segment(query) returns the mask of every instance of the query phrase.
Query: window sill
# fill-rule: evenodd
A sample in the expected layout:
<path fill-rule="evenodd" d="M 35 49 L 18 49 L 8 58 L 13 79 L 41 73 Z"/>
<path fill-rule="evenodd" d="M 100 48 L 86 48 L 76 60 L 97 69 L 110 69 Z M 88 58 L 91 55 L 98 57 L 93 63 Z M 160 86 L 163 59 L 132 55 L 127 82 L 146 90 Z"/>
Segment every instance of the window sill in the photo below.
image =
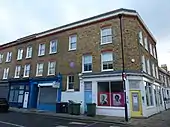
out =
<path fill-rule="evenodd" d="M 26 59 L 31 59 L 31 57 L 26 57 Z"/>
<path fill-rule="evenodd" d="M 17 59 L 17 61 L 21 61 L 23 59 Z"/>
<path fill-rule="evenodd" d="M 38 55 L 38 57 L 45 56 L 45 54 L 41 55 Z"/>
<path fill-rule="evenodd" d="M 113 42 L 109 42 L 103 43 L 101 42 L 100 46 L 101 45 L 111 44 Z"/>
<path fill-rule="evenodd" d="M 82 73 L 92 73 L 92 71 L 82 71 Z"/>
<path fill-rule="evenodd" d="M 66 92 L 74 92 L 74 89 L 67 89 Z"/>
<path fill-rule="evenodd" d="M 10 63 L 12 61 L 5 61 L 6 63 Z"/>
<path fill-rule="evenodd" d="M 55 52 L 50 52 L 49 55 L 52 55 L 57 53 L 57 51 Z"/>
<path fill-rule="evenodd" d="M 20 77 L 15 76 L 14 78 L 16 79 Z"/>
<path fill-rule="evenodd" d="M 102 68 L 102 72 L 113 71 L 114 71 L 114 69 L 110 69 L 104 70 Z"/>
<path fill-rule="evenodd" d="M 49 74 L 46 76 L 54 76 L 56 74 Z"/>
<path fill-rule="evenodd" d="M 76 51 L 76 49 L 70 49 L 67 51 Z"/>
<path fill-rule="evenodd" d="M 120 110 L 120 109 L 124 110 L 126 108 L 122 107 L 117 107 L 105 106 L 96 106 L 97 108 L 106 109 L 106 108 L 109 109 L 115 109 Z"/>
<path fill-rule="evenodd" d="M 40 77 L 44 75 L 36 75 L 36 77 Z"/>
<path fill-rule="evenodd" d="M 23 78 L 29 78 L 29 76 L 23 76 Z"/>

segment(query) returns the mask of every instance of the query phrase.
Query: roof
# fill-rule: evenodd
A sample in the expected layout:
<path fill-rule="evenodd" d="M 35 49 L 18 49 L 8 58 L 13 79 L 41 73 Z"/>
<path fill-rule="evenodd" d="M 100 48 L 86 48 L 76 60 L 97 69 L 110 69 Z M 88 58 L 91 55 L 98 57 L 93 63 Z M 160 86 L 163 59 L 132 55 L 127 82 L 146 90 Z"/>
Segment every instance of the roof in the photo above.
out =
<path fill-rule="evenodd" d="M 160 71 L 165 74 L 170 76 L 170 75 L 169 71 L 167 71 L 161 67 L 159 67 L 159 71 Z"/>
<path fill-rule="evenodd" d="M 11 47 L 11 44 L 16 44 L 21 43 L 27 41 L 45 36 L 47 36 L 51 34 L 65 30 L 71 29 L 76 27 L 80 26 L 94 22 L 104 19 L 106 19 L 114 16 L 118 16 L 120 14 L 135 16 L 137 16 L 139 20 L 143 25 L 146 29 L 149 34 L 155 42 L 156 44 L 156 40 L 140 16 L 135 10 L 121 8 L 113 11 L 108 12 L 92 17 L 88 18 L 75 22 L 65 25 L 58 27 L 45 31 L 38 33 L 28 36 L 18 39 L 12 42 L 10 42 L 6 44 L 0 45 L 0 47 L 4 47 L 5 45 L 5 47 L 10 45 Z"/>

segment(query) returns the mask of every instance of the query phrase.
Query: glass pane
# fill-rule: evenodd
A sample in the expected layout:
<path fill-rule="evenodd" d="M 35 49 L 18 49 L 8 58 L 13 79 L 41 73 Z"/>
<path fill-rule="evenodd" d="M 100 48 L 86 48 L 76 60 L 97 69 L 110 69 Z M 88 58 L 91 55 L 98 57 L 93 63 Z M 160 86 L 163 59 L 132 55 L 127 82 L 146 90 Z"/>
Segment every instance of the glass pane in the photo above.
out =
<path fill-rule="evenodd" d="M 112 28 L 104 28 L 106 29 L 102 29 L 102 36 L 112 35 L 110 34 L 112 34 L 111 29 Z"/>
<path fill-rule="evenodd" d="M 109 82 L 98 82 L 98 92 L 109 92 Z"/>
<path fill-rule="evenodd" d="M 77 36 L 75 35 L 73 36 L 71 36 L 71 43 L 78 41 L 77 40 Z"/>
<path fill-rule="evenodd" d="M 74 42 L 75 43 L 71 43 L 71 49 L 76 49 L 76 43 Z"/>
<path fill-rule="evenodd" d="M 139 111 L 140 110 L 139 105 L 139 98 L 138 93 L 132 93 L 132 102 L 133 106 L 132 104 L 133 110 L 134 111 Z"/>
<path fill-rule="evenodd" d="M 74 89 L 74 84 L 73 83 L 69 83 L 69 88 L 67 89 Z"/>
<path fill-rule="evenodd" d="M 13 102 L 14 92 L 14 90 L 12 90 L 10 91 L 9 102 Z"/>
<path fill-rule="evenodd" d="M 92 63 L 92 56 L 88 55 L 90 56 L 84 56 L 84 64 L 91 63 Z"/>
<path fill-rule="evenodd" d="M 15 92 L 13 102 L 17 102 L 18 100 L 18 95 L 19 91 L 17 90 L 15 90 Z"/>
<path fill-rule="evenodd" d="M 92 69 L 92 64 L 84 64 L 84 71 L 91 71 Z"/>
<path fill-rule="evenodd" d="M 113 61 L 113 57 L 112 53 L 103 53 L 102 56 L 102 61 Z"/>
<path fill-rule="evenodd" d="M 23 99 L 23 95 L 19 95 L 18 98 L 18 102 L 21 103 L 22 103 Z"/>
<path fill-rule="evenodd" d="M 115 82 L 111 82 L 111 92 L 122 92 L 123 90 L 123 82 L 121 81 L 113 81 Z"/>

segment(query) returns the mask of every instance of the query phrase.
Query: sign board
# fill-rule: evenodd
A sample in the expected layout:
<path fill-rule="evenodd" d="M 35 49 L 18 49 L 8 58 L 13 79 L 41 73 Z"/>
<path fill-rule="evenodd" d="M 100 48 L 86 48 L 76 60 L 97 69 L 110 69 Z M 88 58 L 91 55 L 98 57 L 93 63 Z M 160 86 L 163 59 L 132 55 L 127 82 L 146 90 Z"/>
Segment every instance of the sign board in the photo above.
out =
<path fill-rule="evenodd" d="M 60 88 L 60 82 L 53 81 L 55 82 L 52 83 L 52 87 L 55 88 Z"/>

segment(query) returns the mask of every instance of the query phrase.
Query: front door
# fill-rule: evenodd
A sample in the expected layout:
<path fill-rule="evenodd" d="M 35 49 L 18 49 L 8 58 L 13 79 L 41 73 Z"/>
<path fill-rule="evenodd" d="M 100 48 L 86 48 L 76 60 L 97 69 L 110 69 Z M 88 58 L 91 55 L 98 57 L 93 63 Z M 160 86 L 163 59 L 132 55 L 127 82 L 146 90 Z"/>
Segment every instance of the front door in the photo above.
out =
<path fill-rule="evenodd" d="M 92 103 L 92 82 L 84 82 L 84 109 L 86 113 L 87 111 L 87 103 Z"/>
<path fill-rule="evenodd" d="M 141 95 L 139 90 L 133 90 L 131 91 L 130 91 L 131 105 L 131 113 L 132 117 L 138 117 L 142 116 L 142 108 L 141 99 Z"/>
<path fill-rule="evenodd" d="M 28 102 L 29 92 L 25 92 L 24 97 L 23 108 L 27 108 L 28 104 Z"/>

